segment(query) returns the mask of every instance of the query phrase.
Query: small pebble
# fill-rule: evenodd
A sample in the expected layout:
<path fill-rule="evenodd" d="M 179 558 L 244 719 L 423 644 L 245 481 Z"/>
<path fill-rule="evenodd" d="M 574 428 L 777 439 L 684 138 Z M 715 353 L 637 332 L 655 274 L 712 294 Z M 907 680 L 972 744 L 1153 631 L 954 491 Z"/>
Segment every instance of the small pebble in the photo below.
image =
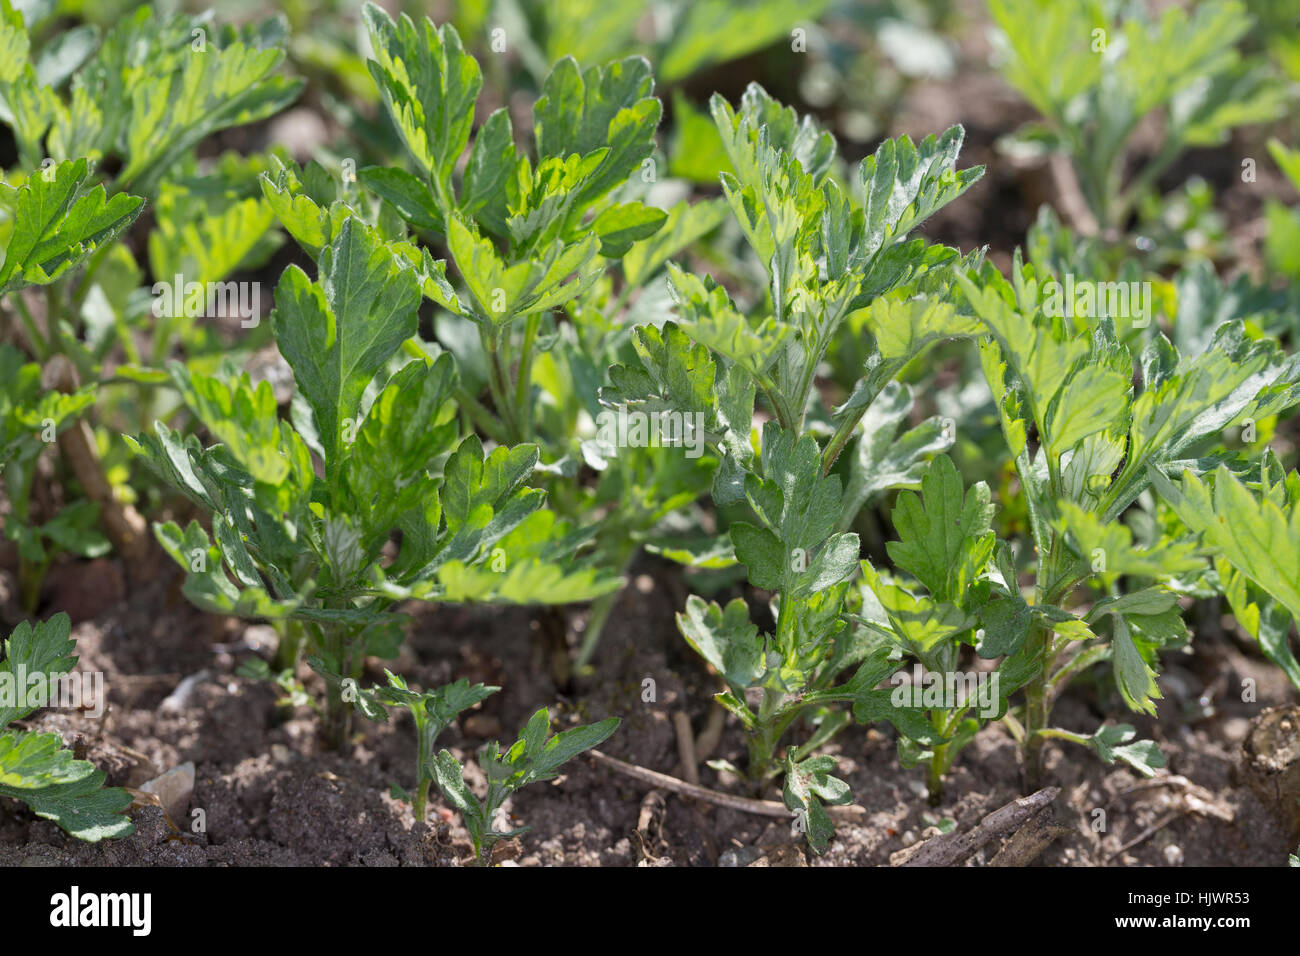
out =
<path fill-rule="evenodd" d="M 191 761 L 187 761 L 141 785 L 140 790 L 157 795 L 171 820 L 178 824 L 184 817 L 194 790 L 195 778 L 195 764 Z"/>

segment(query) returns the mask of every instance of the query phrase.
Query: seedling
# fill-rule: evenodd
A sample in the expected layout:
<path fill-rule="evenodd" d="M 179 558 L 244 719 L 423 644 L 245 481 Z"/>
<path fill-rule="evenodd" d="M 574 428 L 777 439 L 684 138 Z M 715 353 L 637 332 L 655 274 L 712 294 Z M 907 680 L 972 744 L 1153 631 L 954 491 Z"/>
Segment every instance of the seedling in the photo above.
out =
<path fill-rule="evenodd" d="M 655 178 L 654 137 L 661 113 L 647 60 L 634 56 L 581 70 L 572 58 L 561 59 L 549 72 L 534 108 L 531 138 L 536 152 L 517 144 L 509 110 L 499 108 L 471 133 L 483 73 L 453 26 L 390 16 L 372 4 L 363 12 L 374 55 L 367 64 L 397 136 L 409 154 L 410 166 L 366 166 L 332 183 L 319 167 L 279 169 L 264 179 L 265 194 L 290 233 L 312 253 L 332 236 L 345 209 L 375 224 L 427 276 L 422 289 L 436 307 L 434 328 L 462 370 L 456 400 L 466 424 L 497 443 L 538 442 L 540 474 L 558 514 L 594 531 L 596 553 L 603 565 L 621 573 L 660 520 L 706 490 L 710 463 L 655 449 L 615 447 L 591 432 L 591 420 L 600 414 L 596 390 L 627 339 L 618 315 L 661 269 L 668 257 L 722 221 L 716 202 L 661 210 L 645 202 Z M 586 665 L 615 598 L 611 593 L 593 608 L 579 664 Z M 449 250 L 452 271 L 431 265 L 434 245 Z M 598 488 L 573 480 L 584 466 L 602 473 Z M 620 264 L 624 283 L 617 295 L 608 271 Z"/>
<path fill-rule="evenodd" d="M 0 2 L 0 117 L 15 139 L 20 166 L 0 177 L 0 241 L 5 244 L 0 272 L 0 321 L 30 358 L 43 367 L 52 388 L 93 396 L 98 409 L 84 407 L 84 417 L 118 430 L 150 421 L 153 415 L 132 415 L 127 425 L 111 414 L 126 394 L 134 394 L 138 411 L 156 407 L 152 386 L 168 382 L 159 367 L 179 344 L 192 358 L 211 349 L 210 329 L 198 335 L 171 310 L 155 318 L 139 285 L 143 273 L 121 238 L 137 220 L 147 199 L 157 199 L 151 215 L 157 226 L 148 238 L 150 266 L 170 283 L 177 274 L 193 284 L 215 282 L 240 265 L 260 262 L 274 247 L 269 209 L 235 200 L 238 160 L 216 163 L 199 191 L 196 147 L 214 132 L 267 118 L 296 98 L 302 84 L 277 75 L 284 27 L 276 20 L 238 30 L 215 26 L 208 17 L 159 18 L 142 6 L 102 38 L 90 27 L 64 33 L 39 50 L 34 39 L 46 9 Z M 25 603 L 34 608 L 43 572 L 60 547 L 86 557 L 106 551 L 105 534 L 131 566 L 141 562 L 144 524 L 129 508 L 138 490 L 126 487 L 119 445 L 102 454 L 88 425 L 77 424 L 67 436 L 67 462 L 77 482 L 61 481 L 67 506 L 57 515 L 29 514 L 27 488 L 11 486 L 16 504 L 7 533 L 21 544 Z M 143 351 L 137 339 L 147 319 L 153 348 Z"/>
<path fill-rule="evenodd" d="M 621 257 L 635 241 L 651 236 L 664 224 L 666 213 L 637 201 L 616 204 L 606 199 L 649 157 L 661 112 L 647 60 L 637 57 L 582 71 L 571 57 L 560 61 L 548 76 L 534 110 L 535 161 L 516 148 L 508 109 L 494 111 L 475 135 L 458 189 L 452 175 L 470 140 L 473 110 L 482 83 L 479 64 L 464 51 L 455 28 L 401 18 L 396 24 L 381 8 L 368 3 L 363 12 L 376 57 L 368 64 L 390 116 L 419 171 L 418 177 L 398 168 L 368 167 L 357 172 L 362 184 L 386 200 L 413 228 L 444 239 L 469 293 L 440 304 L 477 325 L 489 365 L 488 385 L 507 441 L 531 440 L 535 427 L 531 375 L 546 314 L 580 296 L 599 278 L 607 260 Z"/>
<path fill-rule="evenodd" d="M 997 542 L 990 523 L 994 513 L 989 489 L 981 482 L 963 492 L 961 478 L 949 458 L 941 455 L 931 463 L 921 482 L 921 494 L 902 491 L 892 515 L 900 540 L 888 542 L 887 550 L 895 566 L 911 575 L 924 591 L 888 577 L 863 561 L 861 620 L 869 630 L 880 634 L 904 657 L 920 662 L 926 674 L 908 684 L 901 681 L 902 668 L 894 675 L 891 705 L 920 709 L 926 722 L 899 722 L 899 753 L 904 767 L 925 764 L 931 802 L 937 804 L 942 799 L 944 778 L 958 755 L 983 724 L 1006 714 L 1008 697 L 1025 681 L 1024 660 L 1010 654 L 992 671 L 963 670 L 963 648 L 980 647 L 985 656 L 994 656 L 992 639 L 979 626 L 982 618 L 993 624 L 1008 615 L 1027 614 L 1006 544 Z M 875 719 L 869 708 L 858 708 L 858 719 Z"/>
<path fill-rule="evenodd" d="M 473 841 L 475 857 L 481 864 L 490 858 L 491 850 L 496 842 L 527 832 L 527 828 L 504 829 L 501 817 L 503 804 L 508 797 L 529 784 L 555 779 L 561 766 L 577 755 L 602 743 L 618 728 L 621 719 L 613 717 L 551 736 L 548 711 L 543 707 L 528 720 L 516 742 L 503 753 L 496 741 L 489 744 L 479 753 L 479 763 L 488 781 L 487 794 L 479 799 L 465 781 L 462 766 L 448 750 L 442 750 L 435 759 L 433 768 L 437 784 L 445 799 L 460 812 Z"/>
<path fill-rule="evenodd" d="M 424 821 L 429 785 L 435 779 L 433 746 L 438 737 L 461 713 L 498 691 L 500 687 L 472 684 L 463 679 L 422 694 L 410 690 L 402 677 L 386 671 L 389 686 L 374 688 L 371 698 L 376 706 L 362 706 L 367 716 L 388 718 L 382 705 L 402 707 L 412 713 L 417 735 L 417 785 L 411 800 L 416 821 Z M 403 799 L 408 795 L 395 786 L 393 793 Z"/>

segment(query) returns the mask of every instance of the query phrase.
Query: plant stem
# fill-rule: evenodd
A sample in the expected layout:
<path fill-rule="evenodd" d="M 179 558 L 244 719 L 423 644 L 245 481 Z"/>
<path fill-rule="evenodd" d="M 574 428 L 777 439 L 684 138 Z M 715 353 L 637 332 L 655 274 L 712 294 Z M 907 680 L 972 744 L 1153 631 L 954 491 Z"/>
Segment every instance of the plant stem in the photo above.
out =
<path fill-rule="evenodd" d="M 1069 682 L 1078 673 L 1105 658 L 1110 649 L 1105 645 L 1099 645 L 1080 652 L 1048 678 L 1048 691 L 1055 697 Z"/>
<path fill-rule="evenodd" d="M 943 794 L 943 776 L 947 761 L 947 753 L 948 743 L 935 745 L 928 765 L 927 782 L 928 801 L 931 807 L 937 806 L 942 802 Z"/>
<path fill-rule="evenodd" d="M 426 715 L 422 716 L 413 709 L 417 733 L 417 786 L 413 800 L 413 807 L 415 819 L 420 822 L 424 821 L 431 779 L 426 773 L 425 768 L 431 764 L 433 744 L 437 729 L 434 722 Z M 420 704 L 416 706 L 422 709 L 424 705 Z"/>
<path fill-rule="evenodd" d="M 20 556 L 18 577 L 20 598 L 24 612 L 31 616 L 35 616 L 39 606 L 43 582 L 51 562 L 48 557 L 41 561 L 30 561 Z"/>
<path fill-rule="evenodd" d="M 600 596 L 593 601 L 586 625 L 582 644 L 574 668 L 576 672 L 581 673 L 588 667 L 607 621 L 620 596 L 621 591 L 615 591 Z"/>
<path fill-rule="evenodd" d="M 1038 732 L 1046 726 L 1050 710 L 1046 684 L 1047 652 L 1047 632 L 1039 621 L 1035 620 L 1027 638 L 1027 645 L 1040 662 L 1035 674 L 1026 687 L 1025 734 L 1023 749 L 1026 768 L 1026 780 L 1027 792 L 1033 792 L 1039 789 L 1040 766 L 1043 739 Z"/>
<path fill-rule="evenodd" d="M 860 408 L 846 419 L 842 421 L 832 436 L 823 452 L 822 458 L 823 462 L 822 473 L 823 477 L 828 475 L 845 446 L 853 436 L 870 403 L 865 401 Z"/>
<path fill-rule="evenodd" d="M 505 433 L 511 444 L 518 441 L 519 429 L 515 419 L 509 380 L 508 364 L 504 352 L 505 346 L 499 331 L 494 328 L 485 339 L 485 345 L 488 352 L 488 384 L 496 410 L 505 426 Z"/>
<path fill-rule="evenodd" d="M 11 296 L 30 343 L 34 358 L 42 362 L 50 355 L 50 346 L 48 341 L 40 331 L 30 311 L 19 293 L 15 292 Z"/>
<path fill-rule="evenodd" d="M 932 755 L 928 765 L 927 782 L 928 802 L 932 807 L 940 804 L 943 797 L 943 779 L 955 755 L 950 756 L 949 751 L 952 741 L 946 739 L 944 743 L 935 745 L 932 749 Z M 965 710 L 940 712 L 940 716 L 931 720 L 941 737 L 950 738 L 954 727 L 958 725 Z"/>
<path fill-rule="evenodd" d="M 352 703 L 344 700 L 341 688 L 338 693 L 326 693 L 325 735 L 327 748 L 334 750 L 342 750 L 350 732 Z M 343 629 L 332 625 L 323 626 L 323 645 L 330 659 L 338 664 L 341 674 L 345 677 L 350 676 L 350 663 L 347 659 L 347 640 Z"/>
<path fill-rule="evenodd" d="M 1066 740 L 1084 746 L 1091 746 L 1091 741 L 1087 736 L 1075 733 L 1058 728 L 1045 727 L 1038 732 L 1038 736 L 1043 739 L 1052 738 Z"/>
<path fill-rule="evenodd" d="M 1159 177 L 1173 162 L 1183 150 L 1184 144 L 1179 136 L 1170 136 L 1163 145 L 1160 151 L 1133 179 L 1128 186 L 1115 198 L 1114 225 L 1119 228 L 1147 189 L 1152 188 Z"/>
<path fill-rule="evenodd" d="M 1012 713 L 1010 709 L 1001 719 L 1017 744 L 1023 746 L 1025 739 L 1025 731 L 1023 726 L 1020 722 Z"/>
<path fill-rule="evenodd" d="M 118 500 L 106 474 L 90 424 L 84 419 L 77 419 L 59 436 L 59 444 L 63 455 L 81 484 L 86 498 L 99 505 L 100 522 L 116 550 L 125 560 L 128 574 L 141 574 L 148 548 L 148 525 L 131 504 Z M 54 355 L 47 364 L 44 373 L 52 388 L 64 393 L 74 393 L 80 385 L 75 367 L 65 355 Z"/>
<path fill-rule="evenodd" d="M 491 438 L 499 443 L 507 443 L 507 438 L 501 426 L 501 421 L 497 419 L 475 398 L 462 386 L 457 386 L 455 393 L 458 407 L 466 414 L 469 423 L 481 430 Z"/>
<path fill-rule="evenodd" d="M 418 780 L 416 791 L 413 798 L 413 808 L 415 819 L 419 823 L 425 821 L 427 802 L 430 788 L 431 780 L 426 777 L 422 776 Z"/>
<path fill-rule="evenodd" d="M 769 687 L 764 689 L 758 717 L 758 728 L 750 737 L 748 746 L 749 756 L 747 771 L 750 779 L 756 789 L 761 789 L 769 774 L 780 729 L 777 718 L 777 711 L 783 696 L 782 691 Z"/>
<path fill-rule="evenodd" d="M 517 422 L 521 430 L 520 439 L 525 441 L 530 438 L 532 425 L 531 402 L 531 383 L 534 346 L 540 325 L 541 314 L 536 312 L 528 315 L 525 321 L 525 330 L 515 388 L 515 403 Z"/>
<path fill-rule="evenodd" d="M 304 633 L 302 624 L 299 620 L 290 619 L 285 622 L 281 635 L 281 639 L 276 651 L 274 666 L 276 672 L 296 668 L 303 643 Z"/>
<path fill-rule="evenodd" d="M 621 589 L 603 595 L 593 601 L 583 636 L 583 641 L 573 669 L 575 673 L 580 673 L 587 669 L 611 612 L 615 607 L 622 592 Z M 617 557 L 617 561 L 609 563 L 618 565 L 620 577 L 626 577 L 632 562 L 639 549 L 639 542 L 629 537 L 625 541 Z"/>

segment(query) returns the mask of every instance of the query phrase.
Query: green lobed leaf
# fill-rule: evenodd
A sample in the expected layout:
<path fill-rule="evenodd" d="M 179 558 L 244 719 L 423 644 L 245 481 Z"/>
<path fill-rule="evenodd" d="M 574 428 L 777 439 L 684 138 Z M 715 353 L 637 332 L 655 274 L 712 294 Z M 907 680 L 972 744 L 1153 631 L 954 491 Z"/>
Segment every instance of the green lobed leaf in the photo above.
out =
<path fill-rule="evenodd" d="M 894 563 L 915 575 L 938 600 L 959 603 L 992 555 L 995 541 L 990 523 L 993 513 L 989 489 L 979 482 L 963 494 L 962 479 L 946 454 L 934 458 L 921 482 L 921 496 L 908 491 L 901 493 L 893 513 L 893 519 L 900 541 L 887 543 L 887 550 Z"/>
<path fill-rule="evenodd" d="M 314 414 L 330 475 L 339 470 L 345 423 L 359 419 L 362 394 L 405 340 L 416 334 L 420 291 L 413 274 L 402 266 L 374 231 L 354 218 L 345 219 L 337 237 L 321 252 L 319 280 L 312 282 L 298 266 L 287 267 L 277 288 L 272 322 L 278 344 Z"/>
<path fill-rule="evenodd" d="M 748 608 L 742 599 L 734 599 L 724 608 L 693 595 L 688 599 L 685 611 L 676 615 L 678 628 L 691 647 L 715 668 L 731 687 L 742 689 L 755 685 L 765 672 L 766 640 L 749 620 Z"/>
<path fill-rule="evenodd" d="M 404 14 L 395 22 L 381 7 L 369 2 L 362 9 L 374 56 L 367 64 L 387 110 L 406 147 L 425 174 L 441 184 L 447 183 L 469 140 L 474 117 L 474 107 L 482 82 L 481 71 L 475 59 L 465 52 L 456 29 L 449 24 L 438 27 L 425 18 L 418 25 Z"/>
<path fill-rule="evenodd" d="M 84 158 L 50 166 L 36 173 L 18 188 L 0 185 L 0 201 L 13 208 L 13 227 L 0 268 L 0 295 L 30 285 L 46 285 L 82 262 L 103 244 L 111 241 L 135 221 L 144 199 L 120 193 L 109 196 L 101 184 L 87 190 L 82 188 L 89 174 L 89 165 Z"/>

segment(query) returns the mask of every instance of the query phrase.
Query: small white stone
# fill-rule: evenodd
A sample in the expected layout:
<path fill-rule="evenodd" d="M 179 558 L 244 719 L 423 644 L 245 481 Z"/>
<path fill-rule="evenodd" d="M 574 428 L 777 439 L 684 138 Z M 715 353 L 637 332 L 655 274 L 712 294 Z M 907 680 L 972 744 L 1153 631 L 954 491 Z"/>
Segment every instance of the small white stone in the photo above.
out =
<path fill-rule="evenodd" d="M 195 784 L 195 766 L 193 762 L 186 762 L 141 785 L 140 790 L 157 795 L 171 820 L 177 824 L 184 819 Z"/>

